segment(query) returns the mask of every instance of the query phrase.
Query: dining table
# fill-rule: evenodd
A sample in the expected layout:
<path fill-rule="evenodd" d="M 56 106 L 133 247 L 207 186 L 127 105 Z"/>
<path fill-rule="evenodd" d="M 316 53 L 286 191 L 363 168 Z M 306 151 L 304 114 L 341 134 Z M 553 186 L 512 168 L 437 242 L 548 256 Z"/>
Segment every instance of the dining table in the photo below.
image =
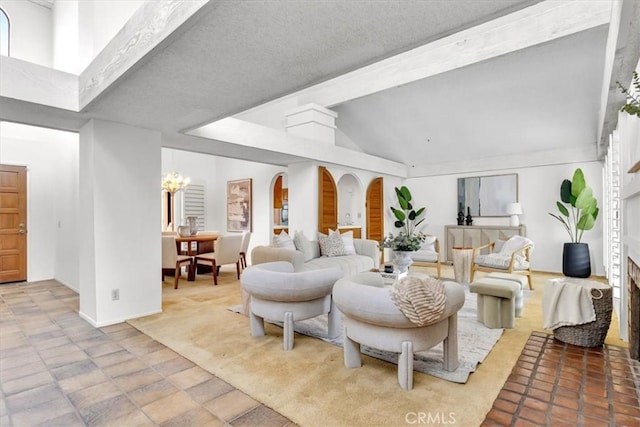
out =
<path fill-rule="evenodd" d="M 193 256 L 214 251 L 214 243 L 220 234 L 216 233 L 204 233 L 200 232 L 194 235 L 183 236 L 177 235 L 176 238 L 176 242 L 178 253 Z M 203 274 L 211 272 L 211 267 L 205 265 L 197 266 L 194 262 L 188 270 L 188 281 L 194 281 L 195 279 L 196 273 Z"/>

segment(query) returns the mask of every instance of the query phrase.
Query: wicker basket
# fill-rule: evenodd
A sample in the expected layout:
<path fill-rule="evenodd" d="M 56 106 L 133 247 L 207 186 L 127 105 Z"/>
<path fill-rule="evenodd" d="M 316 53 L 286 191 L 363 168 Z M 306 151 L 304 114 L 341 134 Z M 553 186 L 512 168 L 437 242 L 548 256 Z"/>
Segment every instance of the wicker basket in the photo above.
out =
<path fill-rule="evenodd" d="M 580 325 L 570 326 L 565 326 L 554 329 L 554 337 L 559 340 L 566 343 L 586 347 L 597 347 L 603 345 L 610 325 L 612 313 L 612 289 L 610 286 L 605 289 L 595 288 L 591 289 L 592 300 L 596 316 L 596 320 L 592 322 Z"/>

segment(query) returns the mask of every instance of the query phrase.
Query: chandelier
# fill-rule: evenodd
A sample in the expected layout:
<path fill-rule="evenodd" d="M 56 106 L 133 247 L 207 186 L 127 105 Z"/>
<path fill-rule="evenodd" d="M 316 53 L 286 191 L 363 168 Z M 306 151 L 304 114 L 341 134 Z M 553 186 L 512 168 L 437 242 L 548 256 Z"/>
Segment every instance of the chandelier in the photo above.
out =
<path fill-rule="evenodd" d="M 162 190 L 166 191 L 172 195 L 179 191 L 184 189 L 188 186 L 190 182 L 190 178 L 185 178 L 180 174 L 176 172 L 170 172 L 162 178 L 162 184 L 161 186 Z"/>

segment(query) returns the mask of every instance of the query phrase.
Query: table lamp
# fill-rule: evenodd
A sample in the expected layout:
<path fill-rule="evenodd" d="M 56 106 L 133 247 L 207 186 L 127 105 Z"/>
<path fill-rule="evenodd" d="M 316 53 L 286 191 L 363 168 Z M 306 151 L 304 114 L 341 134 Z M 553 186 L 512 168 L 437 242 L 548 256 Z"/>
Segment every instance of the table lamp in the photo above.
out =
<path fill-rule="evenodd" d="M 510 215 L 510 226 L 519 226 L 520 224 L 518 215 L 522 215 L 523 213 L 520 203 L 517 202 L 508 204 L 507 209 L 507 214 Z"/>

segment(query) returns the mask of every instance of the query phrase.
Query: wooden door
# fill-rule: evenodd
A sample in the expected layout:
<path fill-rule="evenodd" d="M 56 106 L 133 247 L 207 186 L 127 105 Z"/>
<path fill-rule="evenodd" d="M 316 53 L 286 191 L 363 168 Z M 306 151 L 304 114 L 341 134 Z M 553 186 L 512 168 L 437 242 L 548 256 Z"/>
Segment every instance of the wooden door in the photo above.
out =
<path fill-rule="evenodd" d="M 20 281 L 25 281 L 27 277 L 26 258 L 27 249 L 26 238 L 26 219 L 26 167 L 16 166 L 0 165 L 0 283 Z"/>
<path fill-rule="evenodd" d="M 318 226 L 318 231 L 327 234 L 329 228 L 336 230 L 338 221 L 337 214 L 337 189 L 333 177 L 325 167 L 319 166 L 319 203 Z"/>
<path fill-rule="evenodd" d="M 366 197 L 366 217 L 367 239 L 369 239 L 381 242 L 384 236 L 384 209 L 383 178 L 381 177 L 377 177 L 368 186 Z"/>

